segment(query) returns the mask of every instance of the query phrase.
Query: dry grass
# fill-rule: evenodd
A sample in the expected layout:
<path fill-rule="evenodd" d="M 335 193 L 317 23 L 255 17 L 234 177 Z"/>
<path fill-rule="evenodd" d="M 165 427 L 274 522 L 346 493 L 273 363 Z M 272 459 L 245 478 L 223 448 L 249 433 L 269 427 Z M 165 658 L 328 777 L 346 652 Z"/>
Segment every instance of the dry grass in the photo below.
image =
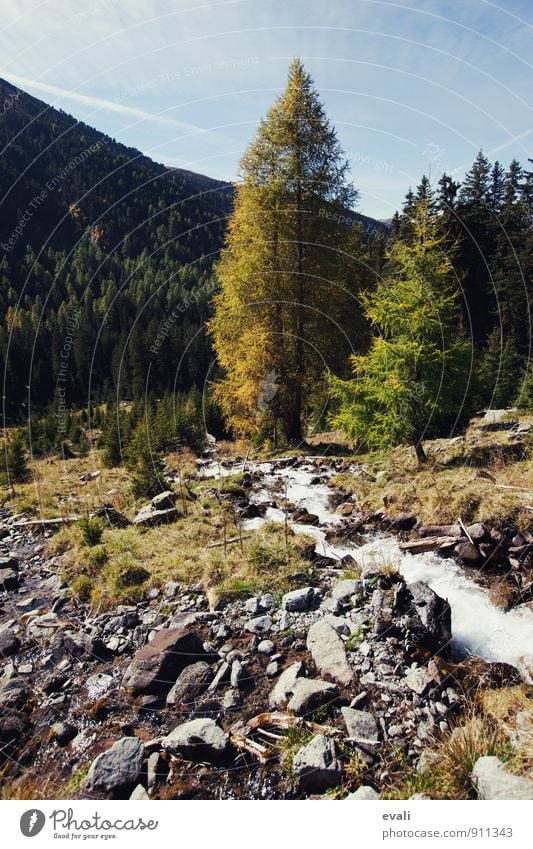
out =
<path fill-rule="evenodd" d="M 353 458 L 365 466 L 369 474 L 356 475 L 348 473 L 337 475 L 333 482 L 348 493 L 355 493 L 359 508 L 364 511 L 385 510 L 392 514 L 413 513 L 425 524 L 450 524 L 456 522 L 459 516 L 466 522 L 484 521 L 496 523 L 511 519 L 518 528 L 531 527 L 532 515 L 525 507 L 532 504 L 533 478 L 533 459 L 512 459 L 507 453 L 508 432 L 478 432 L 472 427 L 463 440 L 452 446 L 443 439 L 425 444 L 429 462 L 422 466 L 418 464 L 412 449 L 400 447 L 387 452 L 364 455 Z M 486 463 L 478 465 L 477 456 L 485 456 Z M 513 489 L 502 489 L 502 485 Z"/>
<path fill-rule="evenodd" d="M 309 562 L 301 558 L 313 543 L 305 537 L 288 532 L 287 538 L 281 524 L 264 525 L 260 530 L 242 534 L 242 546 L 239 542 L 212 548 L 206 547 L 213 542 L 224 542 L 224 507 L 205 497 L 189 507 L 189 515 L 169 524 L 154 528 L 106 528 L 100 545 L 88 547 L 84 544 L 79 527 L 64 527 L 51 539 L 48 549 L 50 554 L 60 554 L 64 574 L 81 600 L 89 600 L 89 586 L 87 578 L 91 581 L 90 602 L 95 611 L 107 608 L 124 601 L 138 602 L 149 585 L 160 585 L 166 581 L 178 581 L 187 586 L 198 584 L 215 600 L 222 596 L 229 598 L 241 597 L 272 588 L 273 579 L 278 590 L 291 587 L 291 574 L 310 570 Z M 226 518 L 226 539 L 239 535 L 239 529 Z"/>
<path fill-rule="evenodd" d="M 31 473 L 28 482 L 15 485 L 13 494 L 5 504 L 17 513 L 26 513 L 41 518 L 66 517 L 76 515 L 84 515 L 103 502 L 111 503 L 120 511 L 131 505 L 132 498 L 129 492 L 129 480 L 126 471 L 122 468 L 105 469 L 101 462 L 101 452 L 94 449 L 87 456 L 64 460 L 56 455 L 33 461 L 29 464 Z M 84 474 L 100 470 L 100 476 L 84 484 L 81 479 Z"/>

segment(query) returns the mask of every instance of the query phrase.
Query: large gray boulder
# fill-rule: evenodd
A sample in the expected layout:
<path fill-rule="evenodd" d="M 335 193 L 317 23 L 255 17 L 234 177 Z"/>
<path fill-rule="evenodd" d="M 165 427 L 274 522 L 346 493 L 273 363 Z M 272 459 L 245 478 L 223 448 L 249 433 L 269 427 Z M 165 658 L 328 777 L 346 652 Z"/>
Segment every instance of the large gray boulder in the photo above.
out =
<path fill-rule="evenodd" d="M 335 742 L 322 734 L 319 734 L 297 752 L 293 760 L 293 771 L 301 790 L 305 792 L 321 792 L 340 783 L 342 779 L 342 772 L 341 765 L 337 757 Z"/>
<path fill-rule="evenodd" d="M 123 686 L 130 690 L 135 694 L 148 693 L 156 694 L 168 691 L 176 681 L 176 677 L 184 668 L 201 659 L 205 659 L 206 654 L 204 650 L 202 641 L 186 624 L 181 627 L 163 629 L 156 634 L 152 641 L 137 652 L 126 671 L 122 682 Z"/>
<path fill-rule="evenodd" d="M 135 737 L 125 737 L 113 744 L 111 748 L 97 756 L 91 765 L 86 781 L 87 789 L 108 792 L 121 788 L 135 785 L 139 777 L 143 765 L 144 747 L 143 743 Z"/>
<path fill-rule="evenodd" d="M 299 678 L 303 673 L 303 665 L 301 661 L 297 661 L 283 671 L 278 680 L 269 697 L 269 707 L 276 709 L 283 709 L 293 694 L 295 685 Z"/>
<path fill-rule="evenodd" d="M 500 759 L 494 756 L 483 756 L 477 760 L 472 771 L 472 780 L 477 789 L 478 797 L 483 800 L 533 800 L 533 780 L 527 777 L 515 775 L 511 772 Z"/>
<path fill-rule="evenodd" d="M 326 677 L 331 679 L 344 687 L 349 685 L 354 680 L 354 673 L 347 660 L 345 645 L 334 629 L 326 620 L 322 619 L 312 624 L 307 634 L 307 647 L 319 672 Z"/>
<path fill-rule="evenodd" d="M 338 694 L 338 689 L 336 685 L 329 682 L 318 680 L 311 680 L 303 678 L 299 678 L 296 682 L 293 689 L 293 694 L 287 705 L 288 710 L 299 716 L 306 714 L 325 704 L 334 700 Z"/>
<path fill-rule="evenodd" d="M 221 757 L 226 750 L 228 743 L 228 738 L 224 731 L 211 718 L 198 718 L 177 726 L 170 734 L 163 738 L 162 743 L 163 748 L 175 754 L 192 759 L 211 759 Z"/>
<path fill-rule="evenodd" d="M 176 682 L 169 692 L 166 699 L 167 705 L 187 706 L 194 702 L 207 689 L 213 678 L 213 674 L 209 665 L 204 661 L 199 661 L 184 668 L 177 678 Z"/>

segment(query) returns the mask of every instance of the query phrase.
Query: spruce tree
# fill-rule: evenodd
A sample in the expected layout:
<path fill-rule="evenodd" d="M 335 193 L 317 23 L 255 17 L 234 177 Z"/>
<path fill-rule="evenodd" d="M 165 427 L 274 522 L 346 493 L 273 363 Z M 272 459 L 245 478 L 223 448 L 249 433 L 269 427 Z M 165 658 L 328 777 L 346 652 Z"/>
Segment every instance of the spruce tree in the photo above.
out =
<path fill-rule="evenodd" d="M 290 66 L 287 86 L 260 124 L 257 136 L 242 158 L 233 214 L 229 223 L 226 244 L 216 270 L 222 288 L 215 298 L 215 314 L 209 326 L 217 356 L 226 376 L 215 386 L 215 395 L 235 432 L 252 435 L 263 428 L 267 417 L 274 428 L 279 419 L 287 440 L 300 440 L 305 411 L 327 368 L 341 369 L 351 349 L 360 345 L 363 328 L 357 312 L 356 292 L 364 285 L 368 274 L 365 268 L 361 234 L 349 212 L 357 196 L 347 179 L 348 165 L 311 80 L 298 58 Z"/>
<path fill-rule="evenodd" d="M 366 315 L 377 330 L 367 355 L 352 357 L 353 379 L 346 381 L 332 378 L 332 390 L 340 406 L 332 418 L 332 424 L 363 445 L 372 449 L 404 443 L 414 445 L 419 460 L 425 459 L 422 444 L 424 437 L 452 424 L 462 405 L 466 388 L 469 363 L 469 351 L 460 330 L 460 308 L 458 302 L 458 289 L 449 254 L 442 250 L 446 237 L 440 231 L 438 218 L 430 195 L 415 203 L 411 216 L 412 237 L 396 239 L 389 250 L 389 271 L 372 292 L 364 296 Z"/>

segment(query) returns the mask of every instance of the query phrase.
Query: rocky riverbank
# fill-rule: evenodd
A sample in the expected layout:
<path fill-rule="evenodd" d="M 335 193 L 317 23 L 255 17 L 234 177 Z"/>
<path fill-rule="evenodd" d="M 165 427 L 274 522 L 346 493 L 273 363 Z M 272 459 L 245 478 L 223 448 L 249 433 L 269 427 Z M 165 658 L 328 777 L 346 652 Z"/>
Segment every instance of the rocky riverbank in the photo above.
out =
<path fill-rule="evenodd" d="M 328 484 L 331 475 L 342 469 L 342 460 L 293 458 L 246 469 L 227 493 L 241 514 L 243 535 L 266 520 L 285 521 L 314 538 L 306 550 L 306 566 L 290 577 L 294 589 L 280 594 L 274 582 L 269 592 L 243 599 L 214 598 L 203 584 L 185 585 L 172 581 L 148 588 L 142 601 L 94 615 L 61 583 L 61 559 L 45 553 L 50 530 L 23 528 L 7 512 L 2 516 L 1 575 L 4 590 L 0 623 L 0 726 L 4 795 L 57 798 L 300 798 L 328 793 L 341 799 L 420 794 L 438 798 L 446 794 L 431 762 L 441 741 L 457 737 L 478 693 L 510 690 L 518 700 L 507 739 L 497 734 L 492 748 L 479 760 L 463 793 L 489 798 L 531 798 L 531 781 L 499 762 L 527 749 L 532 711 L 528 704 L 526 648 L 517 647 L 516 655 L 524 655 L 522 666 L 484 660 L 466 656 L 455 638 L 454 607 L 423 580 L 411 580 L 387 559 L 361 556 L 374 538 L 396 530 L 403 540 L 451 537 L 443 554 L 461 556 L 461 546 L 474 545 L 484 564 L 500 549 L 499 562 L 523 578 L 531 568 L 531 539 L 508 539 L 503 531 L 498 545 L 490 528 L 461 527 L 433 533 L 416 525 L 416 517 L 358 516 L 355 504 Z M 214 488 L 236 469 L 204 466 L 201 475 L 214 474 Z M 406 555 L 404 561 L 420 563 L 420 556 Z"/>

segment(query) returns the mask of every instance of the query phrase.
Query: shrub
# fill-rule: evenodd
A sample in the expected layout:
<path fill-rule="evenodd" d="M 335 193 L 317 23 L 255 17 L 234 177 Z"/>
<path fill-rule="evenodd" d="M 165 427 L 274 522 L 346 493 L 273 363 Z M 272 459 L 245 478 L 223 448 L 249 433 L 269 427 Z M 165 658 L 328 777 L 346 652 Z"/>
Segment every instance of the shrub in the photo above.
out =
<path fill-rule="evenodd" d="M 100 543 L 103 532 L 103 528 L 99 519 L 87 516 L 80 519 L 77 523 L 81 533 L 84 544 L 88 546 L 94 546 Z"/>

